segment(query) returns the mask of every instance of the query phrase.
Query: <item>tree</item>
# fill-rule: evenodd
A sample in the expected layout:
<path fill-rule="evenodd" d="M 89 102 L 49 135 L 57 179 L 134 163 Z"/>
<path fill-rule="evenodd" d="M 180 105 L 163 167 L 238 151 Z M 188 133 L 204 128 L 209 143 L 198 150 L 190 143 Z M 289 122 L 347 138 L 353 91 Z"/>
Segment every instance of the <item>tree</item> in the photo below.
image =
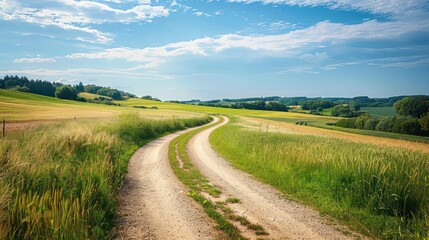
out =
<path fill-rule="evenodd" d="M 103 87 L 101 87 L 94 85 L 88 85 L 84 86 L 84 92 L 86 92 L 96 94 L 98 90 L 102 88 Z"/>
<path fill-rule="evenodd" d="M 152 100 L 153 100 L 152 96 L 148 95 L 144 96 L 142 96 L 141 99 Z"/>
<path fill-rule="evenodd" d="M 364 128 L 365 124 L 369 119 L 369 116 L 361 116 L 357 118 L 355 122 L 355 128 L 362 129 Z"/>
<path fill-rule="evenodd" d="M 428 108 L 428 112 L 425 114 L 418 120 L 422 130 L 427 131 L 429 131 L 429 110 Z"/>
<path fill-rule="evenodd" d="M 418 135 L 420 132 L 420 125 L 418 121 L 418 119 L 412 118 L 411 119 L 407 119 L 403 121 L 399 124 L 399 132 L 405 134 L 409 134 Z"/>
<path fill-rule="evenodd" d="M 401 100 L 397 101 L 394 105 L 395 110 L 396 110 L 398 115 L 407 116 L 409 116 L 417 118 L 421 117 L 422 115 L 426 113 L 429 107 L 429 97 L 427 96 L 414 96 L 412 97 L 406 97 Z"/>
<path fill-rule="evenodd" d="M 79 82 L 79 84 L 75 86 L 76 90 L 80 93 L 80 92 L 84 92 L 85 88 L 84 90 L 84 84 L 83 86 L 82 82 Z"/>
<path fill-rule="evenodd" d="M 393 118 L 387 117 L 383 118 L 382 118 L 376 126 L 375 129 L 377 131 L 391 132 L 393 125 Z"/>
<path fill-rule="evenodd" d="M 55 93 L 55 97 L 63 99 L 76 100 L 78 95 L 78 93 L 76 89 L 70 86 L 65 85 L 63 86 L 57 87 Z"/>
<path fill-rule="evenodd" d="M 367 130 L 375 130 L 376 127 L 380 120 L 376 118 L 372 117 L 368 119 L 365 123 L 363 128 Z"/>
<path fill-rule="evenodd" d="M 337 105 L 339 106 L 336 106 L 332 109 L 331 114 L 332 116 L 347 117 L 355 117 L 359 115 L 359 113 L 351 110 L 349 106 Z"/>

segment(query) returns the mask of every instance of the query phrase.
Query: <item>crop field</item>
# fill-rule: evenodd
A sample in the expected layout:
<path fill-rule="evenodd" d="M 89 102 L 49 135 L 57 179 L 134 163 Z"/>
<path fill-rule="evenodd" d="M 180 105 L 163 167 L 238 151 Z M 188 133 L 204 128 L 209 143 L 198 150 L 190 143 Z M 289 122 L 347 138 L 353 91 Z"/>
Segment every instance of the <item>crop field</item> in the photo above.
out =
<path fill-rule="evenodd" d="M 364 107 L 360 109 L 366 111 L 372 116 L 395 116 L 396 114 L 396 112 L 394 108 L 392 107 Z"/>
<path fill-rule="evenodd" d="M 290 112 L 268 111 L 258 110 L 238 109 L 224 108 L 204 106 L 194 105 L 163 102 L 133 98 L 134 99 L 130 99 L 119 101 L 115 101 L 115 103 L 119 103 L 123 106 L 127 106 L 131 107 L 136 106 L 143 106 L 149 108 L 155 106 L 160 109 L 169 110 L 178 110 L 196 112 L 210 114 L 228 114 L 242 116 L 265 117 L 276 117 L 280 118 L 291 119 L 291 121 L 295 121 L 297 119 L 318 121 L 329 122 L 336 122 L 338 118 L 327 116 L 322 116 Z"/>
<path fill-rule="evenodd" d="M 39 120 L 68 119 L 79 118 L 107 118 L 116 116 L 122 112 L 131 110 L 128 107 L 112 106 L 101 104 L 88 103 L 66 100 L 34 94 L 0 89 L 0 119 L 5 119 L 8 121 L 17 122 Z M 194 113 L 181 111 L 169 110 L 141 109 L 137 109 L 133 108 L 132 110 L 138 112 L 143 116 L 150 118 L 170 118 L 174 116 L 179 117 L 187 117 L 201 115 Z"/>
<path fill-rule="evenodd" d="M 248 123 L 233 117 L 233 122 L 218 129 L 211 135 L 210 140 L 215 150 L 231 162 L 234 166 L 251 174 L 263 181 L 277 188 L 289 197 L 313 206 L 322 212 L 350 225 L 355 229 L 370 236 L 387 239 L 417 239 L 427 237 L 429 226 L 429 192 L 427 191 L 429 183 L 429 153 L 388 146 L 355 142 L 335 137 L 300 134 L 277 133 L 268 131 L 263 127 L 259 129 L 249 130 Z"/>
<path fill-rule="evenodd" d="M 361 135 L 377 137 L 380 142 L 384 139 L 395 139 L 416 142 L 429 143 L 429 137 L 412 135 L 400 134 L 396 133 L 376 131 L 370 130 L 359 129 L 345 128 L 329 124 L 329 123 L 333 123 L 331 119 L 317 118 L 309 119 L 301 117 L 297 118 L 268 117 L 261 116 L 258 121 L 267 124 L 282 125 L 286 128 L 294 128 L 289 124 L 295 124 L 300 123 L 309 126 L 328 130 L 332 130 L 331 132 L 337 133 L 336 135 L 350 136 Z M 414 143 L 408 142 L 408 144 L 416 144 Z M 321 131 L 324 132 L 330 132 L 328 131 Z M 317 131 L 316 129 L 312 131 Z"/>
<path fill-rule="evenodd" d="M 0 193 L 0 239 L 101 239 L 111 237 L 116 211 L 116 196 L 122 184 L 123 176 L 127 170 L 127 164 L 131 156 L 137 148 L 149 141 L 166 133 L 194 126 L 203 124 L 209 121 L 208 117 L 183 119 L 151 120 L 144 119 L 137 112 L 120 115 L 118 119 L 98 120 L 72 120 L 64 122 L 59 122 L 8 135 L 6 139 L 0 140 Z"/>
<path fill-rule="evenodd" d="M 101 97 L 112 100 L 112 98 L 111 97 L 103 96 L 96 94 L 86 92 L 82 92 L 78 94 L 78 95 L 87 99 L 92 99 L 96 98 Z"/>

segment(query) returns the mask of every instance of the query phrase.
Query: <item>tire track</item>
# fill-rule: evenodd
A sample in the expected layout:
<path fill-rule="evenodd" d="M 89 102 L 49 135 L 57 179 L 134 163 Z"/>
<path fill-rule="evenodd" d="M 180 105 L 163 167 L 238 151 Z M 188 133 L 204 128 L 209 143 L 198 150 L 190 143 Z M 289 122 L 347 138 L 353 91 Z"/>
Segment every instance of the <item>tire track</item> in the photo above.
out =
<path fill-rule="evenodd" d="M 255 223 L 262 225 L 270 235 L 267 237 L 277 239 L 352 239 L 357 236 L 362 237 L 355 234 L 346 234 L 343 232 L 349 232 L 346 228 L 327 221 L 320 216 L 318 212 L 310 208 L 294 202 L 286 200 L 279 192 L 271 187 L 256 180 L 250 175 L 238 170 L 234 168 L 211 148 L 209 141 L 209 135 L 217 128 L 227 123 L 229 119 L 225 119 L 223 123 L 205 130 L 195 135 L 188 143 L 188 152 L 192 161 L 209 180 L 226 194 L 238 197 L 242 203 L 234 206 L 233 210 Z"/>
<path fill-rule="evenodd" d="M 119 200 L 116 239 L 213 239 L 216 235 L 213 222 L 205 216 L 203 210 L 185 195 L 186 190 L 173 173 L 168 160 L 168 148 L 170 141 L 181 134 L 191 130 L 189 129 L 162 137 L 147 144 L 138 150 L 131 159 L 128 166 L 128 172 L 125 177 L 125 181 L 119 196 Z"/>

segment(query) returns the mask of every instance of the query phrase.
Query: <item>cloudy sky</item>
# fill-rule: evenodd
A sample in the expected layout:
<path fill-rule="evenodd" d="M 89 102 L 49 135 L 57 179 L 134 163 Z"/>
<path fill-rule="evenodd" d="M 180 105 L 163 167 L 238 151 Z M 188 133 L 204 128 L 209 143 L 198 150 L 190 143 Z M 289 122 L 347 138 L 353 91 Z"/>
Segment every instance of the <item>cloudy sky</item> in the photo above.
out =
<path fill-rule="evenodd" d="M 262 0 L 174 0 L 170 1 L 140 0 L 107 0 L 87 1 L 65 0 L 0 0 L 0 75 L 25 75 L 29 77 L 72 84 L 79 83 L 112 86 L 141 96 L 148 94 L 167 100 L 230 98 L 277 95 L 282 96 L 352 96 L 365 95 L 375 97 L 412 94 L 429 94 L 429 3 L 425 0 Z"/>

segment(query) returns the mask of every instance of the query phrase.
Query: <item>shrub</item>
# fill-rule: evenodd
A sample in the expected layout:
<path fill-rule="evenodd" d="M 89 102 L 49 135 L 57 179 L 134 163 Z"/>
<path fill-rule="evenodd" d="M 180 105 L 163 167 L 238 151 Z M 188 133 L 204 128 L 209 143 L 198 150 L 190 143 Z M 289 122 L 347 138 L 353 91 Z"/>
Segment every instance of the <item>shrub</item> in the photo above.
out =
<path fill-rule="evenodd" d="M 65 85 L 63 86 L 61 86 L 57 87 L 55 93 L 55 97 L 63 99 L 74 100 L 76 100 L 78 95 L 78 93 L 76 89 L 72 87 Z"/>

